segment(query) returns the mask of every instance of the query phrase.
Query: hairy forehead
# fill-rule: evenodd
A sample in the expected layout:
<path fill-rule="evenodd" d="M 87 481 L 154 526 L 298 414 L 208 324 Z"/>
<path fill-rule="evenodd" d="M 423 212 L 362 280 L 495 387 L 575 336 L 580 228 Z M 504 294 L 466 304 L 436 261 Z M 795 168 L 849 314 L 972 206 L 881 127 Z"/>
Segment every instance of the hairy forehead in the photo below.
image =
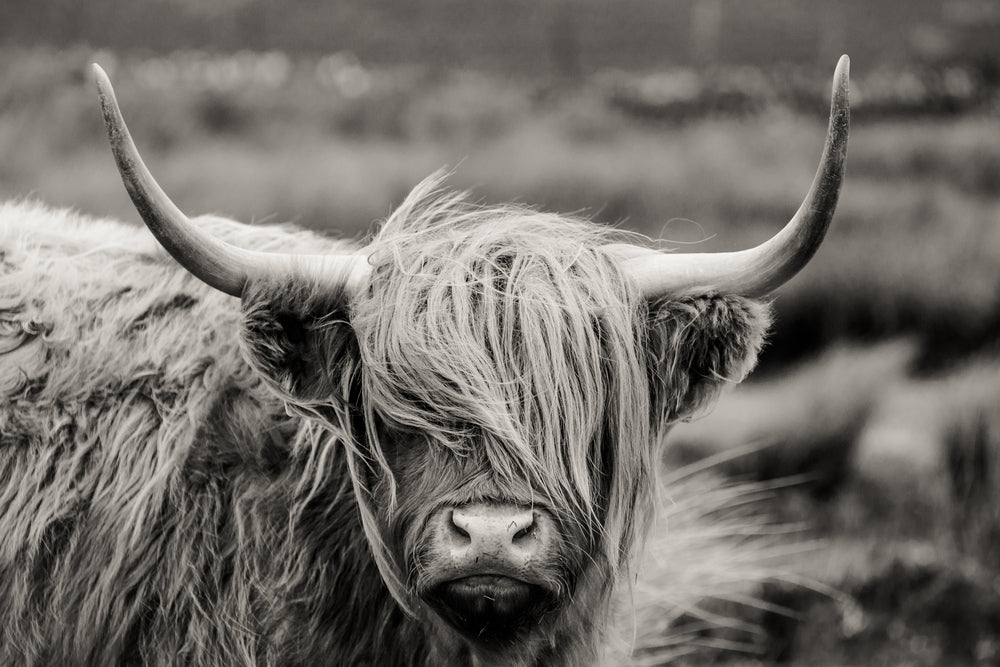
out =
<path fill-rule="evenodd" d="M 496 209 L 464 208 L 456 213 L 452 202 L 440 206 L 451 207 L 447 227 L 434 224 L 441 210 L 398 221 L 391 220 L 373 245 L 372 288 L 352 305 L 352 322 L 362 350 L 367 390 L 380 397 L 378 406 L 410 426 L 423 428 L 433 419 L 482 428 L 488 433 L 509 437 L 532 420 L 563 419 L 567 404 L 578 405 L 581 399 L 598 399 L 610 366 L 633 372 L 638 301 L 613 260 L 600 249 L 605 236 L 590 224 L 508 207 Z M 398 415 L 386 408 L 406 397 Z"/>

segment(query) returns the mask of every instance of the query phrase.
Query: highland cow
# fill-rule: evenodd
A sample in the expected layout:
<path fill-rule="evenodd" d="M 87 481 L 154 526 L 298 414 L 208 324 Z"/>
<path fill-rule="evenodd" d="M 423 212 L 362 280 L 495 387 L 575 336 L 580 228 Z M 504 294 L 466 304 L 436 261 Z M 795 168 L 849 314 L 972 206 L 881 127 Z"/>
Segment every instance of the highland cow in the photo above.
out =
<path fill-rule="evenodd" d="M 128 664 L 255 665 L 582 665 L 600 662 L 615 589 L 628 583 L 653 511 L 659 443 L 670 424 L 692 415 L 723 383 L 739 381 L 753 365 L 769 320 L 765 297 L 811 259 L 831 219 L 843 173 L 848 119 L 846 57 L 837 68 L 827 144 L 810 195 L 785 230 L 759 247 L 735 253 L 674 255 L 638 246 L 593 223 L 512 206 L 483 207 L 442 189 L 438 175 L 419 185 L 364 246 L 339 243 L 305 231 L 245 225 L 214 217 L 187 219 L 162 192 L 138 157 L 103 71 L 95 71 L 113 150 L 128 191 L 150 231 L 19 202 L 0 210 L 0 663 L 39 665 Z"/>

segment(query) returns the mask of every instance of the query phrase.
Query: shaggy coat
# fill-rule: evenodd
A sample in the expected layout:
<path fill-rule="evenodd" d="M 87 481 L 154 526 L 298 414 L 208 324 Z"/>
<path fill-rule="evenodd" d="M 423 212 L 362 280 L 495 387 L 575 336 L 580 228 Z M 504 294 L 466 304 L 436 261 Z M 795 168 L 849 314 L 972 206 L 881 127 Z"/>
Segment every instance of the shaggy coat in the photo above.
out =
<path fill-rule="evenodd" d="M 301 280 L 256 286 L 239 300 L 209 289 L 176 265 L 144 229 L 26 203 L 0 205 L 0 664 L 383 665 L 581 665 L 599 662 L 615 586 L 628 579 L 653 509 L 658 443 L 669 424 L 698 410 L 723 382 L 740 380 L 753 364 L 767 325 L 767 306 L 739 297 L 708 293 L 646 304 L 600 248 L 610 237 L 592 224 L 515 208 L 482 209 L 438 191 L 433 181 L 420 186 L 371 240 L 372 285 L 348 303 Z M 559 529 L 560 560 L 546 571 L 559 603 L 515 643 L 486 647 L 457 633 L 422 600 L 420 587 L 436 575 L 423 521 L 443 504 L 496 498 L 548 507 Z M 236 246 L 295 253 L 329 253 L 345 246 L 311 233 L 204 217 L 197 223 Z"/>

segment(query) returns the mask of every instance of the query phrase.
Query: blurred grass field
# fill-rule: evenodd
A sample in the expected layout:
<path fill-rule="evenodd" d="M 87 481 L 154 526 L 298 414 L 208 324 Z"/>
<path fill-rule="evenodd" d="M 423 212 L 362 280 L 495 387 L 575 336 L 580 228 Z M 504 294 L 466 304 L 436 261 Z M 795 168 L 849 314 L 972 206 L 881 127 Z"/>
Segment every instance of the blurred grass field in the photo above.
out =
<path fill-rule="evenodd" d="M 719 470 L 737 480 L 789 480 L 767 505 L 781 520 L 808 525 L 807 537 L 827 540 L 823 548 L 799 559 L 792 568 L 811 588 L 774 584 L 762 591 L 766 604 L 744 610 L 756 630 L 738 638 L 699 629 L 705 650 L 683 658 L 691 664 L 999 664 L 1000 656 L 1000 117 L 995 97 L 956 113 L 885 114 L 860 98 L 852 127 L 847 179 L 833 228 L 815 260 L 775 297 L 776 327 L 757 374 L 698 421 L 677 427 L 667 461 L 676 467 L 731 453 Z M 643 115 L 620 103 L 624 76 L 598 73 L 574 79 L 512 77 L 482 71 L 363 63 L 343 52 L 324 57 L 245 53 L 223 57 L 197 52 L 160 56 L 39 48 L 6 50 L 0 63 L 0 197 L 33 197 L 95 215 L 138 221 L 111 161 L 87 64 L 96 59 L 109 70 L 136 141 L 161 185 L 189 213 L 219 212 L 247 221 L 289 221 L 357 238 L 388 213 L 420 179 L 443 165 L 455 169 L 450 182 L 488 202 L 518 200 L 549 210 L 578 213 L 651 236 L 681 251 L 714 251 L 750 246 L 770 236 L 794 213 L 812 178 L 822 145 L 830 71 L 809 69 L 806 105 L 765 97 L 737 113 Z M 856 59 L 853 67 L 861 91 L 871 90 L 878 78 Z M 694 70 L 673 71 L 666 90 L 676 96 Z M 715 649 L 732 643 L 752 652 L 743 656 Z"/>

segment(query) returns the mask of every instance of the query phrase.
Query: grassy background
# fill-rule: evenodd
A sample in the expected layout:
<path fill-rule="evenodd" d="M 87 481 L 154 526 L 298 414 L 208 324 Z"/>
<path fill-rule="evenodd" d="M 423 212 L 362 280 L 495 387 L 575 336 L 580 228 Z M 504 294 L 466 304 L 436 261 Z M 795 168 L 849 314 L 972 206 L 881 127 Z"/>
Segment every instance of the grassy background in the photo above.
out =
<path fill-rule="evenodd" d="M 764 505 L 779 519 L 801 525 L 825 547 L 791 561 L 802 586 L 772 582 L 757 591 L 758 604 L 720 602 L 718 614 L 743 621 L 723 630 L 664 615 L 660 622 L 695 648 L 689 664 L 998 664 L 1000 655 L 1000 103 L 999 12 L 989 2 L 759 2 L 634 0 L 461 3 L 451 0 L 300 3 L 293 9 L 265 0 L 143 0 L 118 9 L 112 2 L 37 1 L 30 11 L 7 3 L 0 10 L 0 197 L 30 196 L 97 215 L 136 220 L 109 156 L 87 64 L 96 59 L 110 71 L 137 142 L 164 188 L 190 213 L 219 212 L 249 221 L 286 220 L 348 236 L 361 236 L 429 172 L 446 164 L 456 169 L 450 182 L 487 201 L 519 200 L 551 210 L 586 214 L 695 251 L 741 248 L 770 236 L 793 213 L 809 185 L 820 152 L 830 76 L 838 53 L 852 53 L 854 111 L 847 179 L 833 228 L 816 259 L 776 296 L 776 326 L 758 372 L 701 420 L 676 428 L 667 461 L 674 469 L 715 456 L 722 475 L 772 485 Z"/>
<path fill-rule="evenodd" d="M 0 5 L 0 41 L 21 47 L 84 41 L 122 51 L 163 52 L 181 48 L 206 48 L 223 51 L 276 49 L 303 55 L 349 49 L 367 62 L 392 65 L 407 61 L 447 67 L 456 65 L 531 76 L 578 68 L 585 73 L 608 67 L 638 69 L 693 62 L 751 63 L 825 60 L 843 49 L 868 62 L 911 59 L 915 41 L 936 54 L 950 49 L 948 26 L 976 27 L 995 14 L 990 2 L 923 0 L 749 0 L 538 0 L 493 0 L 487 3 L 458 0 L 365 0 L 295 0 L 294 6 L 273 0 L 133 0 L 127 4 L 111 0 L 38 0 Z M 996 52 L 1000 47 L 984 32 L 972 29 L 962 39 L 961 51 Z"/>

